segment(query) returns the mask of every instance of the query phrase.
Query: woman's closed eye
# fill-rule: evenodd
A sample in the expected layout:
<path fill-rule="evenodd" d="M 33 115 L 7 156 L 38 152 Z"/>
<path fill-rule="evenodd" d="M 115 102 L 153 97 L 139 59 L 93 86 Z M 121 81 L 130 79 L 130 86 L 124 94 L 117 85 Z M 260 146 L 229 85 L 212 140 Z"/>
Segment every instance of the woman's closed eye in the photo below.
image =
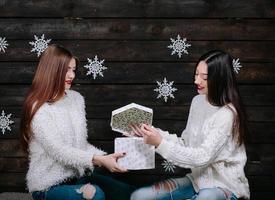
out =
<path fill-rule="evenodd" d="M 206 80 L 208 79 L 208 75 L 206 74 L 200 74 L 196 73 L 195 75 L 195 79 L 196 78 L 199 76 L 201 79 Z"/>

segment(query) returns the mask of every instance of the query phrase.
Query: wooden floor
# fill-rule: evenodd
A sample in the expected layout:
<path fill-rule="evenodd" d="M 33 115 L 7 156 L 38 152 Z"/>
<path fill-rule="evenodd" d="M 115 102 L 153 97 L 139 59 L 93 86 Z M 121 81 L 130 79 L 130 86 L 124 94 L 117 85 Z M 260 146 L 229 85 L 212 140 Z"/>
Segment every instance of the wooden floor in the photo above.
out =
<path fill-rule="evenodd" d="M 275 1 L 269 0 L 252 0 L 248 1 L 238 0 L 205 1 L 201 0 L 182 1 L 168 0 L 108 0 L 96 1 L 82 0 L 78 1 L 62 0 L 42 0 L 38 1 L 14 0 L 0 2 L 0 37 L 5 37 L 9 45 L 5 53 L 0 50 L 0 111 L 4 110 L 6 114 L 12 113 L 11 119 L 15 122 L 11 127 L 13 131 L 0 134 L 0 192 L 25 192 L 25 177 L 27 169 L 27 155 L 20 150 L 18 138 L 21 107 L 25 96 L 30 86 L 38 59 L 35 53 L 31 52 L 32 46 L 28 43 L 34 40 L 34 35 L 40 36 L 45 33 L 45 39 L 52 39 L 51 43 L 59 43 L 72 50 L 79 58 L 81 62 L 73 89 L 80 92 L 86 98 L 86 104 L 90 142 L 109 152 L 113 152 L 113 139 L 121 135 L 111 131 L 110 126 L 111 111 L 132 102 L 151 107 L 154 111 L 154 125 L 161 128 L 180 135 L 185 126 L 192 97 L 196 94 L 193 84 L 193 70 L 200 55 L 211 49 L 222 49 L 231 53 L 234 58 L 239 58 L 242 66 L 237 76 L 240 87 L 241 95 L 248 113 L 250 135 L 250 141 L 247 147 L 248 160 L 245 170 L 249 181 L 251 192 L 251 200 L 274 200 L 275 174 L 275 49 Z M 119 179 L 138 185 L 147 184 L 167 177 L 184 176 L 189 170 L 176 168 L 174 173 L 165 171 L 162 165 L 163 159 L 157 155 L 156 162 L 156 169 L 131 172 L 125 175 L 118 175 Z M 164 77 L 169 81 L 174 81 L 174 85 L 178 90 L 174 93 L 175 99 L 169 99 L 166 103 L 161 99 L 157 99 L 157 93 L 153 91 L 157 86 L 156 81 L 163 81 Z M 109 69 L 104 71 L 104 77 L 98 77 L 94 80 L 91 76 L 86 76 L 87 70 L 83 67 L 87 62 L 87 58 L 93 58 L 96 54 L 100 60 L 105 59 L 104 65 Z M 171 44 L 170 38 L 176 38 L 178 34 L 182 37 L 186 37 L 188 42 L 192 45 L 181 58 L 171 54 L 171 50 L 166 47 Z"/>

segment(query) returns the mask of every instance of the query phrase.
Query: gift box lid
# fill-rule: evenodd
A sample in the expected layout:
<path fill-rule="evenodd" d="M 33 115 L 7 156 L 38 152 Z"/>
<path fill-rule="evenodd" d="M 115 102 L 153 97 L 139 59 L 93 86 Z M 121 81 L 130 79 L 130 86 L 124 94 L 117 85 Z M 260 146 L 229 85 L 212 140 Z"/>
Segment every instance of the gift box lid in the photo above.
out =
<path fill-rule="evenodd" d="M 110 123 L 112 130 L 122 133 L 124 135 L 129 136 L 132 129 L 128 126 L 131 124 L 137 124 L 144 123 L 150 125 L 152 125 L 153 115 L 153 111 L 152 109 L 135 103 L 132 103 L 112 111 L 111 124 Z"/>

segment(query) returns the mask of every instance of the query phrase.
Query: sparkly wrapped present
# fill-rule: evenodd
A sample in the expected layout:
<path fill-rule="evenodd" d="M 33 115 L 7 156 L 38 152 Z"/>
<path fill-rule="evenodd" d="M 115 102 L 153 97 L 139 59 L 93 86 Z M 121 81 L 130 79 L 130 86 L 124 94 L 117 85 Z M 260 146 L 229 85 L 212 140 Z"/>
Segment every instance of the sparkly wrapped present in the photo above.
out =
<path fill-rule="evenodd" d="M 118 159 L 118 164 L 126 169 L 133 170 L 150 169 L 155 168 L 155 147 L 151 145 L 146 144 L 143 142 L 143 138 L 133 137 L 121 137 L 119 138 L 115 138 L 115 152 L 126 152 L 126 155 L 123 157 Z"/>
<path fill-rule="evenodd" d="M 143 123 L 145 124 L 152 125 L 153 114 L 153 110 L 147 107 L 142 106 L 134 103 L 132 103 L 120 108 L 113 111 L 112 110 L 111 124 L 112 130 L 122 133 L 123 135 L 130 136 L 131 130 L 132 129 L 128 126 L 131 124 L 139 124 Z"/>

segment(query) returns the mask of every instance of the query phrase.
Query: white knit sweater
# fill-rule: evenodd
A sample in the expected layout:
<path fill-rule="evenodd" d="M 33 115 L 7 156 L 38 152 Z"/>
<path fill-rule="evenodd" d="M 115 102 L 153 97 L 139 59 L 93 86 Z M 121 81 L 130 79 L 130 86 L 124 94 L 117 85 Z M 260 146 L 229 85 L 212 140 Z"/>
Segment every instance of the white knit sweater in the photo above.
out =
<path fill-rule="evenodd" d="M 234 117 L 234 113 L 226 106 L 220 107 L 212 106 L 206 99 L 206 95 L 198 95 L 193 98 L 186 128 L 183 132 L 181 138 L 178 138 L 175 134 L 171 134 L 160 130 L 163 140 L 156 150 L 161 156 L 178 166 L 185 168 L 191 168 L 191 173 L 187 175 L 191 180 L 196 191 L 203 188 L 221 187 L 232 191 L 238 198 L 243 197 L 249 199 L 250 195 L 248 181 L 244 173 L 244 167 L 247 159 L 244 145 L 238 146 L 235 139 L 232 139 L 232 130 Z"/>
<path fill-rule="evenodd" d="M 29 145 L 29 169 L 27 175 L 27 185 L 30 192 L 47 190 L 51 186 L 58 184 L 69 178 L 82 176 L 86 168 L 93 170 L 92 159 L 93 155 L 103 155 L 105 153 L 87 142 L 87 128 L 85 112 L 85 106 L 83 97 L 77 92 L 70 90 L 68 90 L 63 98 L 52 104 L 46 103 L 41 106 L 34 116 L 31 124 L 33 135 Z"/>

